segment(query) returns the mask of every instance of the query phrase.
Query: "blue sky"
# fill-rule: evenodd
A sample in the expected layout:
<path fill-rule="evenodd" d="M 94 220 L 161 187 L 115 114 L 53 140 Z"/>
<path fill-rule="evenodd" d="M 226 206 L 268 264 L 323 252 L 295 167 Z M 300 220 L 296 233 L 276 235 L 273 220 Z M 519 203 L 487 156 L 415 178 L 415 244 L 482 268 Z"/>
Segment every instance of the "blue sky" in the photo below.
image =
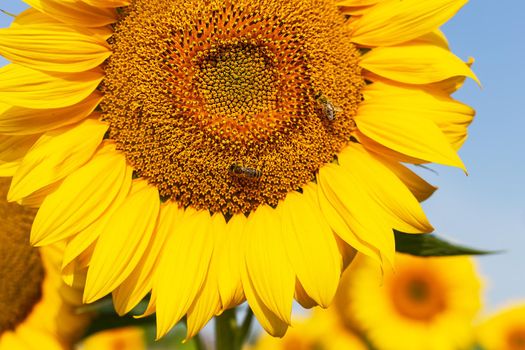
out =
<path fill-rule="evenodd" d="M 503 0 L 496 4 L 492 1 L 476 0 L 467 4 L 443 29 L 454 52 L 465 61 L 470 55 L 476 59 L 474 70 L 483 83 L 482 90 L 471 80 L 454 96 L 477 109 L 476 119 L 470 129 L 470 136 L 460 153 L 469 171 L 469 176 L 464 176 L 460 170 L 433 165 L 438 174 L 423 172 L 425 177 L 441 188 L 423 205 L 438 234 L 458 242 L 489 250 L 505 250 L 504 253 L 477 259 L 480 271 L 485 278 L 487 310 L 494 309 L 511 301 L 525 300 L 525 177 L 525 118 L 523 114 L 525 99 L 525 72 L 523 60 L 525 53 L 525 21 L 523 17 L 525 2 L 518 0 Z M 17 14 L 25 7 L 20 0 L 10 0 L 0 3 L 1 8 Z M 11 18 L 0 13 L 0 27 L 5 27 Z"/>
<path fill-rule="evenodd" d="M 453 51 L 465 61 L 470 55 L 476 59 L 474 70 L 483 83 L 482 90 L 471 80 L 454 96 L 477 109 L 477 116 L 470 129 L 470 136 L 460 153 L 469 170 L 469 177 L 463 176 L 459 170 L 434 167 L 440 175 L 429 174 L 428 178 L 441 188 L 424 206 L 438 233 L 486 249 L 506 250 L 505 253 L 477 259 L 482 273 L 486 280 L 486 299 L 490 309 L 515 300 L 525 301 L 525 210 L 525 120 L 522 105 L 525 101 L 525 91 L 523 84 L 525 73 L 521 59 L 525 53 L 525 23 L 522 14 L 525 9 L 525 3 L 520 0 L 503 0 L 495 7 L 493 2 L 478 0 L 468 3 L 443 29 L 449 40 Z"/>

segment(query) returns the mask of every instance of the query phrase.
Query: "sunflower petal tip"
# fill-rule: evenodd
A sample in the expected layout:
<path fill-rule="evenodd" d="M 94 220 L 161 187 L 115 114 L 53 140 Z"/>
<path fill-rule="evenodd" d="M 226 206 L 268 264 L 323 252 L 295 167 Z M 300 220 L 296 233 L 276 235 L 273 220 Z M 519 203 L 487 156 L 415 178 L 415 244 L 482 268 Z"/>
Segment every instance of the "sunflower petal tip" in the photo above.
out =
<path fill-rule="evenodd" d="M 156 334 L 155 341 L 159 341 L 162 338 L 169 332 L 169 327 L 168 329 L 162 328 L 160 327 L 158 323 L 157 324 L 157 329 Z"/>
<path fill-rule="evenodd" d="M 17 192 L 17 187 L 12 184 L 7 194 L 7 201 L 12 203 L 13 202 L 17 202 L 21 200 L 22 199 L 18 193 Z"/>
<path fill-rule="evenodd" d="M 468 67 L 471 73 L 469 76 L 471 78 L 475 81 L 480 88 L 481 89 L 483 89 L 482 83 L 481 82 L 477 76 L 471 69 L 472 65 L 476 62 L 475 61 L 474 57 L 470 56 L 469 55 L 467 62 L 465 63 Z"/>
<path fill-rule="evenodd" d="M 82 300 L 83 303 L 86 304 L 92 303 L 100 299 L 109 293 L 109 291 L 105 292 L 99 288 L 94 288 L 94 286 L 87 282 L 86 283 Z M 89 279 L 89 274 L 88 277 Z"/>
<path fill-rule="evenodd" d="M 37 226 L 33 225 L 30 234 L 30 243 L 32 246 L 37 247 L 45 245 L 44 238 L 44 237 L 40 231 L 41 230 L 36 229 L 36 227 Z"/>
<path fill-rule="evenodd" d="M 116 304 L 114 304 L 114 308 L 116 313 L 121 317 L 122 317 L 127 314 L 127 310 L 126 310 L 125 306 Z"/>

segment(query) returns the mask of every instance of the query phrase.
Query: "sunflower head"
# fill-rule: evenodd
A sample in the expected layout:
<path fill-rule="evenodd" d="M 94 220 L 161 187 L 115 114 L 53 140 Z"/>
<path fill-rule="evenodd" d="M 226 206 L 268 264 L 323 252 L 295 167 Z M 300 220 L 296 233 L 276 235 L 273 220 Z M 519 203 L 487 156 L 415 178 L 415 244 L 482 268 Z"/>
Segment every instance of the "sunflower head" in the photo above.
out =
<path fill-rule="evenodd" d="M 503 309 L 483 320 L 478 326 L 476 330 L 476 337 L 477 341 L 482 348 L 488 350 L 521 350 L 525 349 L 525 306 L 521 303 Z"/>
<path fill-rule="evenodd" d="M 35 211 L 2 201 L 0 201 L 0 237 L 2 243 L 0 247 L 0 274 L 2 278 L 2 287 L 0 291 L 0 307 L 3 311 L 0 315 L 0 350 L 10 350 L 15 349 L 26 350 L 40 348 L 44 345 L 48 349 L 67 349 L 76 341 L 87 324 L 88 316 L 75 314 L 74 303 L 80 303 L 80 295 L 78 291 L 72 290 L 62 284 L 58 269 L 60 256 L 54 248 L 36 249 L 29 244 L 29 232 Z M 6 195 L 9 183 L 5 179 L 0 181 L 0 194 Z"/>
<path fill-rule="evenodd" d="M 263 204 L 275 206 L 290 192 L 298 190 L 313 179 L 320 166 L 333 160 L 336 154 L 348 141 L 355 126 L 353 122 L 364 82 L 358 63 L 359 52 L 351 40 L 350 32 L 341 13 L 329 2 L 288 1 L 286 5 L 276 1 L 194 1 L 191 6 L 173 1 L 157 0 L 153 1 L 135 1 L 127 7 L 115 26 L 111 42 L 113 53 L 105 67 L 105 77 L 102 87 L 105 97 L 101 105 L 104 120 L 109 124 L 109 137 L 134 167 L 136 174 L 158 188 L 160 196 L 166 200 L 170 199 L 182 206 L 221 213 L 228 216 L 251 212 Z M 341 110 L 336 119 L 325 110 L 328 103 L 337 105 Z"/>
<path fill-rule="evenodd" d="M 153 0 L 25 0 L 32 8 L 19 15 L 10 27 L 0 30 L 0 53 L 13 62 L 0 70 L 0 175 L 13 176 L 7 199 L 39 209 L 30 233 L 32 245 L 66 244 L 61 271 L 70 285 L 85 286 L 83 301 L 90 303 L 112 292 L 116 310 L 123 315 L 135 307 L 148 293 L 152 296 L 146 314 L 157 312 L 159 338 L 186 315 L 189 337 L 197 333 L 211 317 L 246 300 L 268 333 L 283 336 L 291 320 L 293 298 L 306 307 L 330 305 L 342 272 L 358 250 L 386 267 L 393 263 L 395 250 L 393 229 L 420 234 L 433 230 L 418 202 L 432 195 L 434 188 L 402 164 L 435 162 L 464 168 L 456 152 L 463 142 L 474 111 L 449 96 L 467 76 L 475 77 L 467 65 L 451 53 L 439 28 L 464 4 L 464 0 L 307 1 Z M 438 301 L 418 316 L 426 320 L 444 306 Z M 412 293 L 424 300 L 432 294 L 421 285 L 412 286 Z"/>
<path fill-rule="evenodd" d="M 471 344 L 472 338 L 471 324 L 480 307 L 480 282 L 470 258 L 461 257 L 420 258 L 398 254 L 396 258 L 396 271 L 382 274 L 378 265 L 369 259 L 361 257 L 346 271 L 335 302 L 336 310 L 346 327 L 364 333 L 374 345 L 382 349 L 447 349 L 466 348 Z M 410 334 L 410 337 L 395 337 L 395 334 Z"/>
<path fill-rule="evenodd" d="M 35 212 L 34 210 L 23 208 L 15 204 L 8 204 L 3 201 L 0 207 L 0 215 L 2 222 L 0 230 L 2 244 L 0 246 L 0 273 L 3 283 L 0 293 L 0 308 L 4 311 L 0 312 L 0 334 L 15 329 L 17 325 L 23 322 L 31 312 L 35 304 L 39 302 L 42 296 L 42 285 L 45 275 L 44 267 L 39 251 L 30 245 L 28 235 Z M 8 180 L 2 179 L 0 185 L 1 195 L 5 197 L 8 187 Z"/>

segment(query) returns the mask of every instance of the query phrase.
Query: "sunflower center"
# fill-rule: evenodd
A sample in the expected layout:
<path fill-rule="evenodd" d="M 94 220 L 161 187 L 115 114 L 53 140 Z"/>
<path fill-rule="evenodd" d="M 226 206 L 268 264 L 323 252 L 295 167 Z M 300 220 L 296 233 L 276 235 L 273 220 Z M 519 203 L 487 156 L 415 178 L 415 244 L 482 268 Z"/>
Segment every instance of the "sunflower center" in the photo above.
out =
<path fill-rule="evenodd" d="M 41 288 L 44 277 L 44 271 L 39 252 L 29 244 L 29 234 L 34 212 L 16 205 L 5 202 L 0 202 L 0 256 L 0 274 L 2 282 L 0 292 L 0 334 L 6 331 L 15 329 L 18 324 L 22 323 L 31 311 L 34 305 L 40 300 L 42 292 Z M 8 181 L 0 180 L 0 194 L 4 199 L 7 195 Z"/>
<path fill-rule="evenodd" d="M 204 108 L 213 119 L 229 122 L 233 125 L 243 126 L 257 115 L 265 111 L 275 109 L 276 93 L 276 81 L 277 73 L 275 67 L 271 64 L 273 55 L 267 48 L 249 44 L 238 44 L 222 45 L 203 52 L 199 52 L 200 56 L 196 61 L 197 70 L 195 76 L 196 86 L 199 94 L 202 98 Z"/>
<path fill-rule="evenodd" d="M 348 143 L 356 125 L 353 121 L 364 83 L 358 64 L 359 52 L 351 42 L 351 30 L 333 1 L 295 0 L 285 2 L 269 0 L 258 1 L 194 0 L 183 2 L 164 0 L 134 0 L 124 11 L 111 40 L 113 54 L 105 67 L 106 77 L 102 87 L 106 97 L 101 105 L 104 120 L 110 124 L 109 136 L 136 169 L 136 175 L 144 178 L 157 187 L 162 197 L 197 209 L 221 212 L 226 215 L 250 212 L 262 204 L 276 206 L 289 192 L 297 190 L 312 180 L 322 165 L 333 160 L 338 151 Z"/>
<path fill-rule="evenodd" d="M 436 279 L 434 279 L 423 271 L 417 271 L 405 275 L 395 276 L 391 286 L 392 302 L 399 313 L 411 319 L 419 321 L 430 321 L 445 309 L 445 301 L 441 287 Z"/>
<path fill-rule="evenodd" d="M 525 328 L 523 327 L 516 327 L 516 328 L 512 330 L 508 333 L 507 340 L 507 349 L 510 350 L 525 350 Z"/>

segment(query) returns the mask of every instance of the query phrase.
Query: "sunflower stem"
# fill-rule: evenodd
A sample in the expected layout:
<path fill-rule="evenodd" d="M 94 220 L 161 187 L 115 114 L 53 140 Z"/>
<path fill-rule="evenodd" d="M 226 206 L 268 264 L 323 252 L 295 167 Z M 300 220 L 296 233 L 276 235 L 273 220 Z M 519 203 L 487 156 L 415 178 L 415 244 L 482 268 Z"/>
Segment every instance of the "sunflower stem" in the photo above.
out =
<path fill-rule="evenodd" d="M 238 336 L 238 327 L 236 319 L 236 308 L 231 308 L 233 309 L 226 310 L 220 315 L 216 317 L 215 322 L 215 330 L 216 346 L 216 350 L 240 350 L 242 345 L 237 342 L 236 339 Z"/>
<path fill-rule="evenodd" d="M 247 337 L 248 337 L 254 315 L 252 310 L 248 307 L 243 321 L 240 328 L 239 327 L 236 339 L 236 346 L 238 346 L 238 349 L 242 349 L 243 345 L 246 341 Z"/>

